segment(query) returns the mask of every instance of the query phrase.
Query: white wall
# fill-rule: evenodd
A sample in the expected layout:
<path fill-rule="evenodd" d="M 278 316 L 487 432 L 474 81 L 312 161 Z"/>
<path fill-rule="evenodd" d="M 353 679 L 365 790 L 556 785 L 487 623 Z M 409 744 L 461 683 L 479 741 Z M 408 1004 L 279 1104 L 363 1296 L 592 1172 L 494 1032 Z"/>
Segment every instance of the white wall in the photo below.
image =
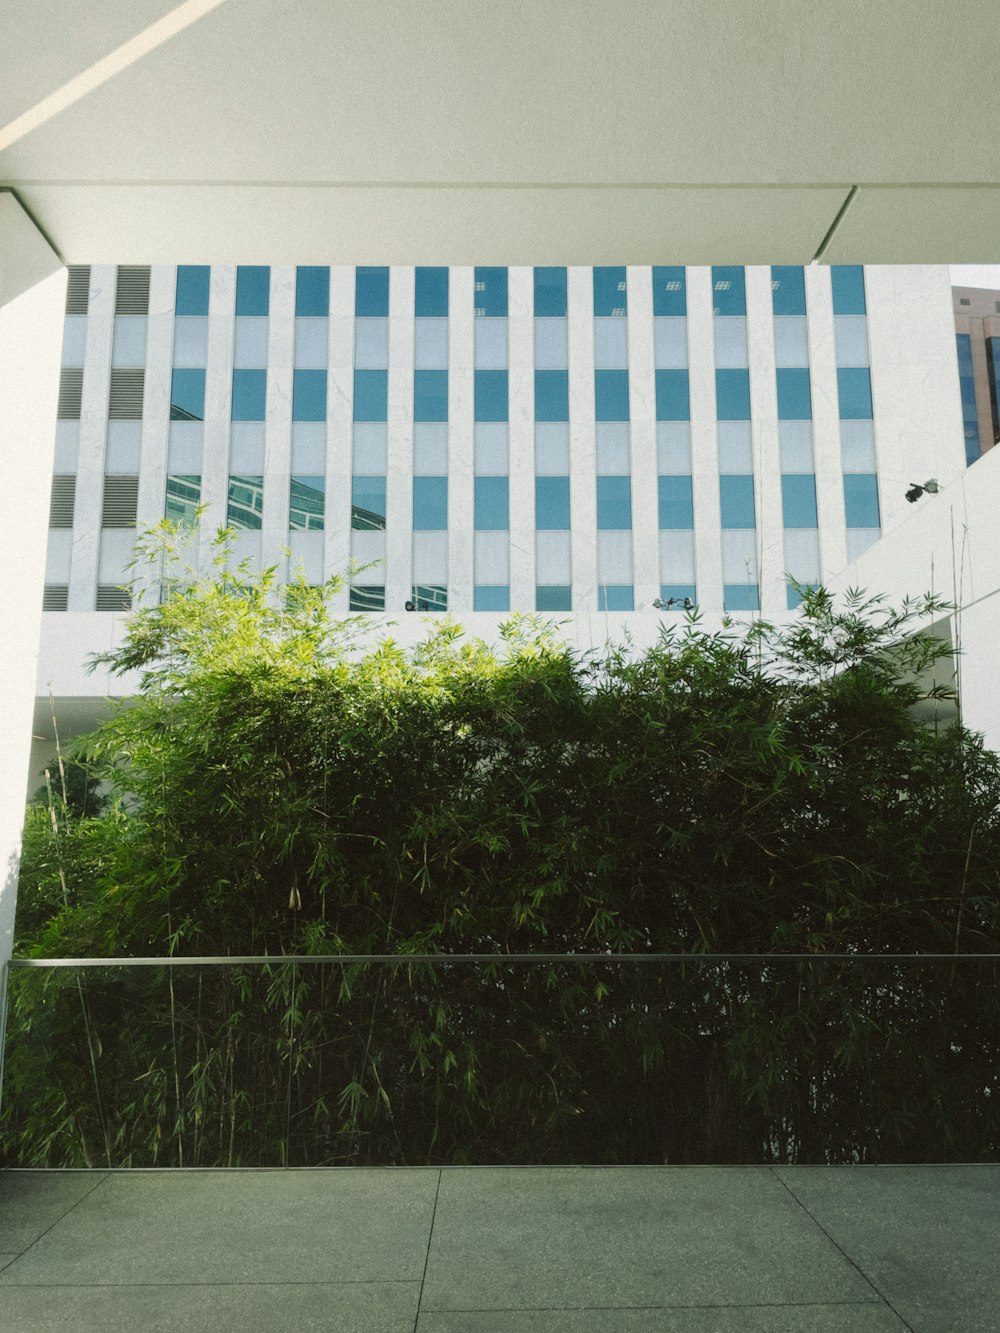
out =
<path fill-rule="evenodd" d="M 0 698 L 4 701 L 0 730 L 0 971 L 10 955 L 23 813 L 24 782 L 28 768 L 43 580 L 46 556 L 47 519 L 54 443 L 66 282 L 66 273 L 48 250 L 51 275 L 0 307 L 0 567 L 5 573 L 0 585 Z M 12 221 L 8 210 L 19 208 L 8 196 L 0 198 L 5 224 Z M 26 221 L 21 233 L 29 251 L 34 233 Z M 16 291 L 16 273 L 10 269 L 7 280 Z M 11 265 L 17 251 L 11 246 L 6 257 Z M 15 213 L 13 226 L 22 226 Z"/>
<path fill-rule="evenodd" d="M 988 747 L 1000 751 L 1000 544 L 997 540 L 997 514 L 1000 509 L 1000 450 L 990 451 L 937 495 L 925 495 L 911 506 L 903 498 L 904 513 L 894 529 L 828 583 L 834 592 L 854 586 L 885 594 L 890 603 L 932 592 L 957 604 L 958 610 L 952 617 L 952 634 L 959 647 L 959 679 L 963 724 L 983 734 Z"/>

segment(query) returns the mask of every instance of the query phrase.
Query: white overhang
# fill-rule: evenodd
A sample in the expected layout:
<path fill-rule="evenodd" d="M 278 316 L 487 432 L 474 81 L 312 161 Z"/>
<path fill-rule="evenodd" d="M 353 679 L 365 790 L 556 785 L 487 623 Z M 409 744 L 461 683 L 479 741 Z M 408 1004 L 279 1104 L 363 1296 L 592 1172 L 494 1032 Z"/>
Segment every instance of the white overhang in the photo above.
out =
<path fill-rule="evenodd" d="M 10 185 L 66 262 L 133 262 L 626 263 L 988 262 L 1000 259 L 1000 162 L 995 4 L 978 0 L 948 6 L 913 0 L 767 0 L 547 0 L 372 0 L 350 5 L 322 0 L 97 0 L 7 0 L 0 60 L 0 184 Z"/>

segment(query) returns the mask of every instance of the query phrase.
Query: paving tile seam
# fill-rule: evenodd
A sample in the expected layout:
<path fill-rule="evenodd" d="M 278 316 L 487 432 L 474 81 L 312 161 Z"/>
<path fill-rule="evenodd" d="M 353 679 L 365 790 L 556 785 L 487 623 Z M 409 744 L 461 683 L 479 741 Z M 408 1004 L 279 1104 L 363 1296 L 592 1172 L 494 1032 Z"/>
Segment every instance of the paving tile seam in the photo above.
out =
<path fill-rule="evenodd" d="M 779 1172 L 783 1168 L 771 1167 L 771 1173 L 822 1233 L 871 1288 L 885 1305 L 900 1321 L 910 1333 L 915 1333 L 912 1325 L 907 1321 L 896 1307 L 880 1290 L 872 1278 L 863 1270 L 858 1262 L 849 1254 L 795 1193 Z"/>
<path fill-rule="evenodd" d="M 413 1333 L 417 1333 L 425 1284 L 429 1263 L 438 1203 L 441 1189 L 442 1174 L 439 1169 L 437 1179 L 435 1196 L 428 1235 L 423 1272 L 421 1277 L 416 1309 L 414 1317 Z"/>
<path fill-rule="evenodd" d="M 103 1172 L 100 1177 L 80 1198 L 75 1201 L 54 1221 L 46 1229 L 39 1233 L 29 1245 L 22 1250 L 17 1251 L 14 1262 L 28 1254 L 35 1245 L 64 1220 L 76 1208 L 105 1182 L 108 1176 Z M 6 1264 L 5 1268 L 11 1266 Z"/>
<path fill-rule="evenodd" d="M 794 1308 L 817 1309 L 851 1307 L 867 1308 L 886 1304 L 879 1297 L 865 1300 L 847 1301 L 830 1301 L 746 1302 L 681 1304 L 623 1305 L 576 1305 L 562 1304 L 551 1306 L 423 1307 L 422 1314 L 494 1313 L 498 1314 L 519 1313 L 602 1312 L 678 1310 L 737 1310 Z"/>
<path fill-rule="evenodd" d="M 380 1279 L 315 1281 L 278 1279 L 249 1282 L 198 1281 L 194 1280 L 173 1282 L 151 1281 L 125 1282 L 19 1282 L 11 1281 L 1 1284 L 0 1291 L 15 1289 L 28 1290 L 67 1289 L 221 1288 L 292 1287 L 348 1287 L 402 1285 L 413 1286 L 420 1285 L 420 1279 Z"/>

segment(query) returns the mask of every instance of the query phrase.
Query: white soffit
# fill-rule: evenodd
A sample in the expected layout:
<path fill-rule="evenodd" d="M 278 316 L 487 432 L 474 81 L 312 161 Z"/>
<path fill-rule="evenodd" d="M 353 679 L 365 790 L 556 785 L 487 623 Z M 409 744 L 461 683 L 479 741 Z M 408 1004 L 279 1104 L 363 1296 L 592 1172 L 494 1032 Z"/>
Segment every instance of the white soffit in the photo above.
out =
<path fill-rule="evenodd" d="M 949 7 L 918 0 L 839 0 L 822 7 L 809 0 L 618 0 L 421 0 L 372 0 L 346 7 L 323 0 L 226 0 L 21 137 L 0 155 L 0 177 L 15 187 L 70 262 L 199 259 L 485 262 L 807 262 L 818 253 L 852 186 L 859 185 L 824 259 L 936 262 L 1000 260 L 1000 231 L 991 225 L 1000 174 L 993 3 L 976 0 Z M 95 41 L 80 44 L 80 6 L 62 0 L 43 7 L 50 21 L 5 46 L 1 60 L 32 63 L 32 43 L 46 47 L 46 77 L 17 84 L 16 109 L 29 91 L 52 96 L 52 79 L 95 60 Z M 107 52 L 134 35 L 134 13 L 115 20 L 103 0 L 94 9 L 94 24 L 107 23 Z M 146 0 L 134 12 L 156 21 L 165 7 Z"/>
<path fill-rule="evenodd" d="M 25 211 L 13 193 L 0 187 L 0 307 L 15 299 L 62 267 L 60 260 Z"/>

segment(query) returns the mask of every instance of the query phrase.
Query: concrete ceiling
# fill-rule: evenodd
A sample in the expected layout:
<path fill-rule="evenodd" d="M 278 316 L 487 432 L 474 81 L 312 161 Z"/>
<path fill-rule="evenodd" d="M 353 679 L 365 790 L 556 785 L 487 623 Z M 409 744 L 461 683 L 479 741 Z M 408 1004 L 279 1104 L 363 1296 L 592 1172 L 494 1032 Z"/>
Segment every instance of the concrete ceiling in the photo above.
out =
<path fill-rule="evenodd" d="M 535 263 L 654 262 L 991 262 L 1000 260 L 1000 150 L 995 2 L 967 0 L 949 6 L 917 0 L 767 0 L 546 0 L 370 0 L 351 6 L 329 0 L 141 0 L 7 0 L 0 74 L 0 183 L 10 185 L 67 262 L 466 262 Z"/>

